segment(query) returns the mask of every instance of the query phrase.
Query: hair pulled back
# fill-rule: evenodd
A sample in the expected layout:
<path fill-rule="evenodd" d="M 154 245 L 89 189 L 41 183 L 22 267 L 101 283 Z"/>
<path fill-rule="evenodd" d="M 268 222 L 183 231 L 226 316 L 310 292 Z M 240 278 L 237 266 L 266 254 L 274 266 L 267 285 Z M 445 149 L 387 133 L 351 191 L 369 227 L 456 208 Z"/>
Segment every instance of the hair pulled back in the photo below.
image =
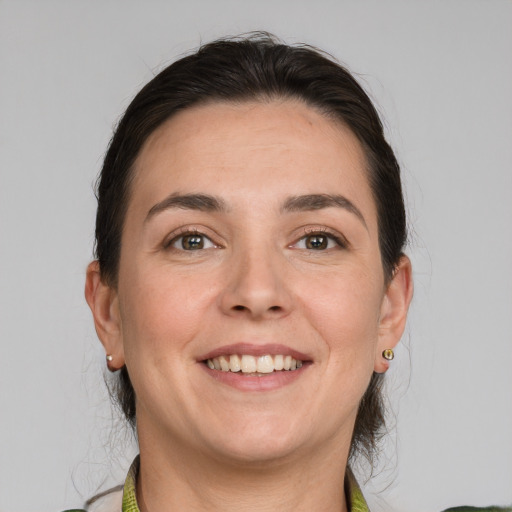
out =
<path fill-rule="evenodd" d="M 349 127 L 361 144 L 366 157 L 369 184 L 377 207 L 380 250 L 385 279 L 389 281 L 400 258 L 406 239 L 406 221 L 399 167 L 393 152 L 384 137 L 383 128 L 377 112 L 367 94 L 346 69 L 318 50 L 308 46 L 288 46 L 267 33 L 256 33 L 245 37 L 219 40 L 202 46 L 198 51 L 175 62 L 156 75 L 135 97 L 120 120 L 107 151 L 95 193 L 98 199 L 95 254 L 99 262 L 101 279 L 110 286 L 116 288 L 124 221 L 130 197 L 134 163 L 148 137 L 167 120 L 178 112 L 196 105 L 219 101 L 223 102 L 268 101 L 275 99 L 297 99 Z M 384 426 L 384 412 L 381 393 L 383 374 L 374 373 L 367 390 L 361 401 L 352 440 L 351 457 L 359 451 L 371 461 Z M 116 399 L 129 422 L 135 426 L 136 397 L 125 365 L 119 373 L 116 389 Z"/>

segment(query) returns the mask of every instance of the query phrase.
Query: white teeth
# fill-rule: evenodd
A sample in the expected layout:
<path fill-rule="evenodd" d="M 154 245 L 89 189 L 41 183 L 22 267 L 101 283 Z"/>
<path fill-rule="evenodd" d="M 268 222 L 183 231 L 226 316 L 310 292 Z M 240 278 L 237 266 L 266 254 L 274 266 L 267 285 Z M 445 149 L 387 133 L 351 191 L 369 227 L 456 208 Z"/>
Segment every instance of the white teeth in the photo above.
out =
<path fill-rule="evenodd" d="M 271 356 L 269 355 L 264 355 L 266 356 L 262 356 L 258 357 L 257 364 L 257 371 L 260 373 L 272 373 L 274 370 L 274 363 Z"/>
<path fill-rule="evenodd" d="M 291 355 L 265 355 L 257 357 L 248 354 L 240 355 L 233 354 L 231 355 L 223 355 L 206 360 L 207 366 L 213 370 L 218 370 L 226 372 L 238 372 L 242 371 L 245 374 L 269 374 L 275 371 L 280 371 L 284 370 L 291 371 L 301 368 L 303 365 L 303 361 L 294 359 Z"/>
<path fill-rule="evenodd" d="M 240 359 L 238 355 L 231 355 L 230 357 L 229 364 L 231 373 L 232 372 L 239 372 L 241 369 Z"/>
<path fill-rule="evenodd" d="M 256 359 L 254 356 L 248 355 L 242 355 L 241 362 L 241 369 L 243 373 L 252 373 L 256 372 L 257 368 Z"/>
<path fill-rule="evenodd" d="M 230 367 L 230 365 L 228 359 L 224 356 L 220 356 L 219 359 L 220 366 L 222 371 L 229 371 Z"/>

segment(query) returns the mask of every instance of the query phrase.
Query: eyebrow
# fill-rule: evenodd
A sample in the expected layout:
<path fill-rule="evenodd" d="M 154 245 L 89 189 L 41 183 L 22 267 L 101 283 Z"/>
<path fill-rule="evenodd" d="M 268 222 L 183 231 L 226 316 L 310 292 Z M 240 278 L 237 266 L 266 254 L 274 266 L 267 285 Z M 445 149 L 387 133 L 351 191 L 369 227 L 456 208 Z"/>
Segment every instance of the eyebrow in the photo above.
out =
<path fill-rule="evenodd" d="M 149 209 L 145 222 L 146 222 L 159 213 L 169 209 L 178 209 L 225 213 L 230 211 L 223 199 L 207 194 L 185 194 L 173 193 L 162 200 Z M 288 198 L 284 203 L 280 209 L 282 213 L 286 213 L 317 210 L 334 207 L 337 208 L 342 208 L 353 214 L 362 222 L 366 229 L 368 229 L 365 219 L 360 210 L 349 200 L 341 195 L 319 194 L 310 194 L 306 195 L 294 196 Z"/>
<path fill-rule="evenodd" d="M 283 212 L 288 212 L 311 211 L 334 207 L 337 208 L 342 208 L 355 215 L 363 224 L 368 231 L 368 228 L 364 217 L 359 209 L 348 199 L 341 195 L 319 194 L 310 194 L 306 195 L 294 196 L 287 199 L 280 210 Z"/>
<path fill-rule="evenodd" d="M 177 193 L 173 193 L 161 201 L 156 204 L 149 210 L 145 220 L 146 222 L 155 215 L 169 209 L 177 209 L 194 210 L 208 212 L 224 212 L 228 211 L 227 205 L 225 203 L 221 198 L 205 194 L 186 194 L 182 195 Z"/>

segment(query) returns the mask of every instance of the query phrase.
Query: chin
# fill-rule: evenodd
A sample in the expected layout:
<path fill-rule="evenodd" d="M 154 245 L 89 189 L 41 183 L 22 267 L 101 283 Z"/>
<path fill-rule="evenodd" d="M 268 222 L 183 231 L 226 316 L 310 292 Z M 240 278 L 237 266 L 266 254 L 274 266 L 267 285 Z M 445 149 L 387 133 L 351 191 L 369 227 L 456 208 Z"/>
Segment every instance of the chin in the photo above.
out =
<path fill-rule="evenodd" d="M 224 429 L 208 443 L 219 458 L 230 459 L 236 464 L 248 465 L 252 464 L 256 466 L 265 463 L 284 461 L 297 455 L 312 437 L 305 432 L 297 432 L 289 422 L 285 421 L 280 417 L 271 421 L 267 418 L 254 419 L 249 422 L 230 422 L 229 427 Z"/>
<path fill-rule="evenodd" d="M 225 462 L 230 461 L 232 465 L 247 467 L 253 466 L 255 469 L 261 466 L 278 465 L 287 461 L 296 456 L 298 452 L 297 447 L 285 439 L 271 440 L 264 438 L 258 441 L 254 440 L 249 440 L 242 443 L 236 442 L 222 447 L 216 446 L 217 458 Z"/>

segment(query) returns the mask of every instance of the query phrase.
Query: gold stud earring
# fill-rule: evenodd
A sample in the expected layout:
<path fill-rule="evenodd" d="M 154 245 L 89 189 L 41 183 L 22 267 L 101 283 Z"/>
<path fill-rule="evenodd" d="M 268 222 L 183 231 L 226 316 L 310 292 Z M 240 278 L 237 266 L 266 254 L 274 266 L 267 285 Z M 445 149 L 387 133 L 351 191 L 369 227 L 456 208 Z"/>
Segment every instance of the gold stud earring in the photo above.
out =
<path fill-rule="evenodd" d="M 394 358 L 394 353 L 392 349 L 385 349 L 382 353 L 383 358 L 387 360 L 388 361 L 392 361 Z"/>
<path fill-rule="evenodd" d="M 112 362 L 113 360 L 113 356 L 109 354 L 107 356 L 106 354 L 106 359 L 108 362 Z"/>

